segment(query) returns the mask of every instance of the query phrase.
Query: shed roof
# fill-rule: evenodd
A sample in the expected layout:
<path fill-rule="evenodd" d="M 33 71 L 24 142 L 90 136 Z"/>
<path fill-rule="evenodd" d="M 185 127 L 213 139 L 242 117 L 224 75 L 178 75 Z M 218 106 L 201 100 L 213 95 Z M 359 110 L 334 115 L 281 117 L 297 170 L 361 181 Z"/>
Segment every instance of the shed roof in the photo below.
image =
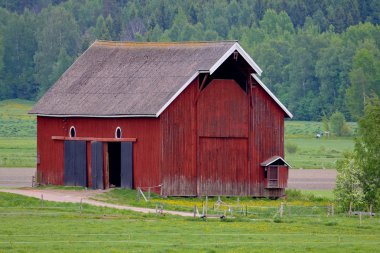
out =
<path fill-rule="evenodd" d="M 273 156 L 271 157 L 260 164 L 260 165 L 265 167 L 268 166 L 269 166 L 276 163 L 276 164 L 285 165 L 289 167 L 291 167 L 282 157 L 278 156 Z"/>
<path fill-rule="evenodd" d="M 96 41 L 87 49 L 44 95 L 29 113 L 52 116 L 111 117 L 158 117 L 170 104 L 200 73 L 205 72 L 212 74 L 233 52 L 237 51 L 247 62 L 252 68 L 252 72 L 260 75 L 262 71 L 252 59 L 236 41 L 161 43 L 144 42 L 140 43 L 129 42 Z M 278 99 L 271 93 L 268 94 L 278 103 Z M 289 115 L 286 109 L 285 114 Z M 280 105 L 282 109 L 286 108 Z"/>

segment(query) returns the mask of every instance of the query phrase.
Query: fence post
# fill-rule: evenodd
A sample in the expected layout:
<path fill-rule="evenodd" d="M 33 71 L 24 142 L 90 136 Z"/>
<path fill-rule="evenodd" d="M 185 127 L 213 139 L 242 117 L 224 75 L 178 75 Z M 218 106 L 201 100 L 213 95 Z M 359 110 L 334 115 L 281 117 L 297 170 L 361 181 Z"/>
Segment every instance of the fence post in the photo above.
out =
<path fill-rule="evenodd" d="M 82 215 L 82 201 L 83 199 L 81 197 L 80 204 L 80 215 Z"/>
<path fill-rule="evenodd" d="M 137 196 L 135 197 L 137 197 L 137 201 L 141 201 L 140 200 L 139 187 L 137 187 L 137 191 L 136 192 Z"/>
<path fill-rule="evenodd" d="M 41 208 L 45 207 L 44 206 L 43 201 L 43 194 L 41 194 Z"/>
<path fill-rule="evenodd" d="M 208 207 L 208 197 L 206 194 L 206 207 L 205 214 L 207 217 Z"/>
<path fill-rule="evenodd" d="M 291 206 L 288 206 L 288 214 L 290 218 L 291 215 Z"/>
<path fill-rule="evenodd" d="M 246 204 L 245 206 L 245 216 L 247 216 L 248 215 L 247 206 Z"/>
<path fill-rule="evenodd" d="M 193 216 L 195 219 L 196 215 L 196 211 L 197 207 L 198 206 L 194 205 L 194 211 Z"/>
<path fill-rule="evenodd" d="M 281 201 L 280 210 L 280 216 L 282 219 L 283 215 L 284 207 L 284 203 L 282 202 Z"/>
<path fill-rule="evenodd" d="M 370 204 L 369 213 L 370 211 L 370 217 L 372 220 L 372 204 Z"/>
<path fill-rule="evenodd" d="M 148 187 L 148 200 L 150 200 L 151 194 L 151 189 L 152 188 Z"/>
<path fill-rule="evenodd" d="M 359 212 L 360 227 L 362 224 L 362 212 Z"/>
<path fill-rule="evenodd" d="M 331 207 L 331 216 L 334 216 L 334 205 L 332 202 Z"/>

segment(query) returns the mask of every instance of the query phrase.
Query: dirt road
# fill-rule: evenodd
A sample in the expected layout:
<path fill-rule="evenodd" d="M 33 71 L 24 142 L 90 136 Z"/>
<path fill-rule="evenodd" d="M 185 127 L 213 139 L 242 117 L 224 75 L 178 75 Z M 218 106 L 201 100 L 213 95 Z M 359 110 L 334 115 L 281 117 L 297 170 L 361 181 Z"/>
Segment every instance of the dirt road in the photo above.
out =
<path fill-rule="evenodd" d="M 35 168 L 0 168 L 0 187 L 3 188 L 8 188 L 27 187 L 31 187 L 32 185 L 32 178 L 35 174 Z"/>
<path fill-rule="evenodd" d="M 322 170 L 324 169 L 290 169 L 289 174 L 289 178 L 288 187 L 294 189 L 323 189 L 327 190 L 329 189 L 333 189 L 335 185 L 336 174 L 336 170 L 330 169 Z M 30 187 L 32 183 L 32 177 L 35 173 L 35 168 L 0 168 L 0 187 L 5 188 Z"/>
<path fill-rule="evenodd" d="M 290 169 L 289 172 L 288 188 L 296 189 L 315 190 L 332 190 L 335 186 L 335 182 L 337 173 L 335 169 Z"/>

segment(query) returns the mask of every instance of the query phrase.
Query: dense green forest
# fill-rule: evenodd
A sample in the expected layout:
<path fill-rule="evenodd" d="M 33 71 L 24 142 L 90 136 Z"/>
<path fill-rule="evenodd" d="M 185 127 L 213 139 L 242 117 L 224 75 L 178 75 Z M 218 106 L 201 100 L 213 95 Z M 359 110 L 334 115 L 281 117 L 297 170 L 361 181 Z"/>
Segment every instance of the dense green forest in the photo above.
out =
<path fill-rule="evenodd" d="M 367 97 L 372 93 L 380 94 L 380 1 L 376 0 L 211 0 L 176 1 L 170 0 L 0 0 L 0 99 L 19 98 L 34 100 L 38 99 L 95 39 L 110 40 L 149 41 L 224 40 L 238 40 L 241 44 L 263 70 L 262 80 L 294 114 L 296 119 L 309 120 L 319 120 L 324 116 L 328 117 L 336 111 L 342 112 L 348 120 L 355 120 L 363 114 L 363 106 Z"/>

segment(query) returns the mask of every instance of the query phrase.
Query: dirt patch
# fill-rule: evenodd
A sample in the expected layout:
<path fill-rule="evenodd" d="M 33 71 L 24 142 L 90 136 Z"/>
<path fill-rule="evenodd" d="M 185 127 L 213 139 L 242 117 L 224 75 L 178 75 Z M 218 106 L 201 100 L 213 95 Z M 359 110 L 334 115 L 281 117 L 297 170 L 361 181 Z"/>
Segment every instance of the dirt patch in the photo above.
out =
<path fill-rule="evenodd" d="M 31 187 L 32 185 L 32 179 L 35 174 L 36 170 L 35 168 L 0 168 L 0 187 L 5 188 Z"/>
<path fill-rule="evenodd" d="M 294 189 L 317 190 L 330 190 L 334 189 L 337 173 L 335 169 L 290 169 L 289 172 L 288 188 Z"/>

